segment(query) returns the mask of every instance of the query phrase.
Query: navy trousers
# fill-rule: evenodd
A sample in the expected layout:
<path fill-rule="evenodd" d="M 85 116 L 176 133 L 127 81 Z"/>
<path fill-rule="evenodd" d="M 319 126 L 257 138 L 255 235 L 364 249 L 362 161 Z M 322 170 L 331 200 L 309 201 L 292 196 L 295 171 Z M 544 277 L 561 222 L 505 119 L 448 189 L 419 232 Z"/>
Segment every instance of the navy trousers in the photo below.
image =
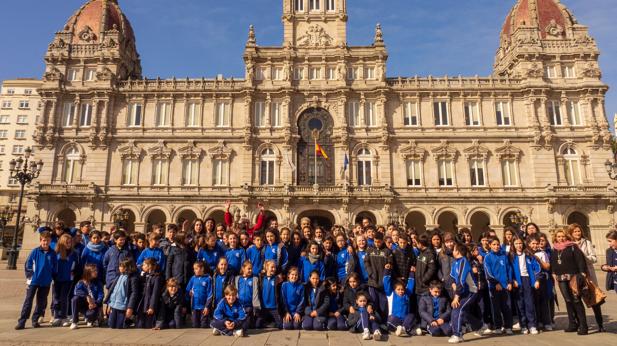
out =
<path fill-rule="evenodd" d="M 109 316 L 108 321 L 109 328 L 114 329 L 124 329 L 125 327 L 126 315 L 126 310 L 122 310 L 114 309 L 112 308 Z"/>
<path fill-rule="evenodd" d="M 513 320 L 511 307 L 510 302 L 510 297 L 509 290 L 508 292 L 505 287 L 500 291 L 498 291 L 494 288 L 490 288 L 490 292 L 492 313 L 492 320 L 494 324 L 494 329 L 501 329 L 503 326 L 507 329 L 512 329 L 513 324 Z"/>
<path fill-rule="evenodd" d="M 72 309 L 73 313 L 72 318 L 72 323 L 78 323 L 80 313 L 84 314 L 87 322 L 93 322 L 97 320 L 99 311 L 99 307 L 98 306 L 93 309 L 90 309 L 86 297 L 74 296 L 71 302 Z"/>
<path fill-rule="evenodd" d="M 66 282 L 54 282 L 53 286 L 52 295 L 52 303 L 51 310 L 52 308 L 54 318 L 59 319 L 64 319 L 68 317 L 69 297 L 70 292 L 72 285 L 72 281 Z"/>
<path fill-rule="evenodd" d="M 402 326 L 404 327 L 406 333 L 410 334 L 413 328 L 415 320 L 415 316 L 412 314 L 407 314 L 404 319 L 402 319 L 398 317 L 392 315 L 388 317 L 388 328 L 391 330 L 395 330 L 397 327 Z"/>
<path fill-rule="evenodd" d="M 361 311 L 357 311 L 349 315 L 348 322 L 349 327 L 351 332 L 363 332 L 366 328 L 372 333 L 380 328 L 376 320 L 371 320 L 367 311 L 362 309 Z"/>
<path fill-rule="evenodd" d="M 384 290 L 373 287 L 369 287 L 369 295 L 374 308 L 377 313 L 377 315 L 384 319 L 388 314 L 388 300 Z"/>
<path fill-rule="evenodd" d="M 430 326 L 430 324 L 427 328 L 428 333 L 432 336 L 435 337 L 450 336 L 452 333 L 452 329 L 450 323 L 447 323 L 447 322 L 440 326 Z"/>
<path fill-rule="evenodd" d="M 324 331 L 326 328 L 327 319 L 328 318 L 319 316 L 314 318 L 309 316 L 304 316 L 302 320 L 302 329 L 305 330 L 309 330 Z"/>
<path fill-rule="evenodd" d="M 33 301 L 36 296 L 36 305 L 34 311 L 32 315 L 32 321 L 38 321 L 39 317 L 44 315 L 44 312 L 47 306 L 47 298 L 51 287 L 46 287 L 29 285 L 26 291 L 26 294 L 18 323 L 24 325 L 30 316 L 32 311 Z"/>
<path fill-rule="evenodd" d="M 286 330 L 298 330 L 302 329 L 302 318 L 300 321 L 296 322 L 293 317 L 294 317 L 294 314 L 291 314 L 291 320 L 288 322 L 283 322 L 283 329 Z"/>
<path fill-rule="evenodd" d="M 327 322 L 327 329 L 330 330 L 334 331 L 338 330 L 340 331 L 347 330 L 347 324 L 345 318 L 341 315 L 338 317 L 328 317 Z"/>
<path fill-rule="evenodd" d="M 521 328 L 537 328 L 536 311 L 534 304 L 534 291 L 536 291 L 531 285 L 530 278 L 527 276 L 523 276 L 516 291 L 516 300 L 518 311 L 519 320 Z"/>
<path fill-rule="evenodd" d="M 452 310 L 451 319 L 451 326 L 452 334 L 459 337 L 463 336 L 462 333 L 462 328 L 467 322 L 471 325 L 473 330 L 477 330 L 481 328 L 482 322 L 474 316 L 471 312 L 472 307 L 476 302 L 478 298 L 477 293 L 471 293 L 463 298 L 459 299 L 460 306 L 457 308 Z"/>
<path fill-rule="evenodd" d="M 261 309 L 258 317 L 256 323 L 256 328 L 265 328 L 268 322 L 274 322 L 276 329 L 282 329 L 283 327 L 282 319 L 277 309 Z"/>
<path fill-rule="evenodd" d="M 246 318 L 245 320 L 240 322 L 235 325 L 234 330 L 230 330 L 226 328 L 225 324 L 226 320 L 221 320 L 213 319 L 210 325 L 213 328 L 219 331 L 222 335 L 231 336 L 232 336 L 234 331 L 240 329 L 244 331 L 245 333 L 248 328 L 248 321 Z"/>
<path fill-rule="evenodd" d="M 203 310 L 192 310 L 191 319 L 193 328 L 208 328 L 209 324 L 209 320 L 208 316 L 204 316 L 203 314 Z"/>

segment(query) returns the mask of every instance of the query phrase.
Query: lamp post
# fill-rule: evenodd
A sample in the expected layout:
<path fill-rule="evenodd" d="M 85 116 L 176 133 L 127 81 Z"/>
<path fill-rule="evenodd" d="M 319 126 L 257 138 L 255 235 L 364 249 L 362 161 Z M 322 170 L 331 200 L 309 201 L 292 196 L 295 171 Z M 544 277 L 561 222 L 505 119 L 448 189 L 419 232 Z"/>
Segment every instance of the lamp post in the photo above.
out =
<path fill-rule="evenodd" d="M 0 240 L 0 247 L 5 247 L 6 244 L 4 244 L 5 232 L 7 224 L 11 221 L 14 215 L 14 213 L 11 207 L 9 206 L 5 206 L 4 208 L 0 209 L 0 228 L 2 232 L 2 234 Z"/>
<path fill-rule="evenodd" d="M 37 162 L 29 160 L 32 153 L 32 149 L 29 147 L 25 149 L 23 157 L 20 157 L 16 160 L 10 160 L 10 178 L 18 181 L 20 185 L 20 190 L 17 211 L 17 217 L 13 236 L 12 245 L 8 252 L 8 259 L 7 270 L 15 270 L 17 269 L 16 265 L 19 252 L 18 245 L 18 234 L 21 220 L 20 220 L 25 187 L 26 184 L 28 184 L 38 177 L 43 167 L 42 159 Z"/>
<path fill-rule="evenodd" d="M 128 210 L 122 209 L 117 209 L 112 216 L 115 225 L 118 230 L 122 229 L 126 230 L 126 222 L 128 221 L 129 217 Z"/>

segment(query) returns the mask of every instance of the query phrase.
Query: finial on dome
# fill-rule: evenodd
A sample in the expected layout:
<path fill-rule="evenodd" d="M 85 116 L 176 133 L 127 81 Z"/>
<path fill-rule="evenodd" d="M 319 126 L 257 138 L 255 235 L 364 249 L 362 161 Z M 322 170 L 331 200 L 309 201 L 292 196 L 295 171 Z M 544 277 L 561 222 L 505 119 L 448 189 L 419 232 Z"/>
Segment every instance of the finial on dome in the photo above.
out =
<path fill-rule="evenodd" d="M 249 31 L 248 35 L 247 46 L 256 46 L 256 37 L 254 27 L 252 24 L 249 27 Z"/>
<path fill-rule="evenodd" d="M 379 22 L 376 26 L 375 30 L 374 45 L 377 46 L 383 46 L 384 42 L 383 37 L 383 33 L 382 28 L 380 23 Z"/>

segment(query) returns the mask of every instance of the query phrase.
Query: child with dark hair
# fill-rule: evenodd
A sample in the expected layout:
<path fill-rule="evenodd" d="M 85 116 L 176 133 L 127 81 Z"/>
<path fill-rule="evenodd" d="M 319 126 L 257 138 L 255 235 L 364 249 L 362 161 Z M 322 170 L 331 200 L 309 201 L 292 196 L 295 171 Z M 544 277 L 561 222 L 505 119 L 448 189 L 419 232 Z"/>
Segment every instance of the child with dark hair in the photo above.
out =
<path fill-rule="evenodd" d="M 225 250 L 218 245 L 216 235 L 211 233 L 206 235 L 205 246 L 201 248 L 198 252 L 197 257 L 197 261 L 202 261 L 206 264 L 208 268 L 210 273 L 215 273 L 220 258 L 225 257 Z"/>
<path fill-rule="evenodd" d="M 228 232 L 227 235 L 228 243 L 228 247 L 225 253 L 225 257 L 227 258 L 229 270 L 230 274 L 235 276 L 239 274 L 242 265 L 246 259 L 246 252 L 243 248 L 239 246 L 239 240 L 237 234 L 233 232 Z"/>
<path fill-rule="evenodd" d="M 69 234 L 63 234 L 58 240 L 56 247 L 57 259 L 57 271 L 53 281 L 52 303 L 51 308 L 54 318 L 51 323 L 53 327 L 58 327 L 68 323 L 67 319 L 68 313 L 70 292 L 74 279 L 75 275 L 78 271 L 79 259 L 77 252 L 73 248 L 73 240 Z"/>
<path fill-rule="evenodd" d="M 614 290 L 617 292 L 617 231 L 613 230 L 608 232 L 606 236 L 609 246 L 606 252 L 606 264 L 601 266 L 602 271 L 607 272 L 606 283 L 606 287 L 607 291 Z"/>
<path fill-rule="evenodd" d="M 125 232 L 121 230 L 114 232 L 113 237 L 114 241 L 114 245 L 107 250 L 103 258 L 103 267 L 105 271 L 105 277 L 106 287 L 109 291 L 111 284 L 119 274 L 118 272 L 120 263 L 127 259 L 133 259 L 132 254 L 129 249 L 127 243 L 126 245 L 127 236 Z"/>
<path fill-rule="evenodd" d="M 79 314 L 83 312 L 88 326 L 97 326 L 98 322 L 99 310 L 101 308 L 103 299 L 103 288 L 101 283 L 98 279 L 97 281 L 98 271 L 96 264 L 89 263 L 84 266 L 83 277 L 77 284 L 74 291 L 74 296 L 72 300 L 72 323 L 69 329 L 74 330 L 78 328 Z"/>
<path fill-rule="evenodd" d="M 56 253 L 50 248 L 51 234 L 46 231 L 39 234 L 40 246 L 32 250 L 27 259 L 25 265 L 25 273 L 27 280 L 27 287 L 26 296 L 22 308 L 18 323 L 15 327 L 17 331 L 25 328 L 25 324 L 29 317 L 32 310 L 32 302 L 36 296 L 36 305 L 32 319 L 32 326 L 35 328 L 41 327 L 37 319 L 44 314 L 47 304 L 48 296 L 53 277 L 56 273 L 57 267 L 57 260 Z"/>
<path fill-rule="evenodd" d="M 347 244 L 347 240 L 344 234 L 340 234 L 336 236 L 336 243 L 338 250 L 336 257 L 335 263 L 336 267 L 335 269 L 336 275 L 335 275 L 339 283 L 343 284 L 346 282 L 348 275 L 356 270 L 356 263 L 355 259 L 353 255 L 353 248 Z"/>
<path fill-rule="evenodd" d="M 263 265 L 263 259 L 262 252 L 264 241 L 264 237 L 263 233 L 259 232 L 258 233 L 254 233 L 253 238 L 253 245 L 249 246 L 249 247 L 246 251 L 246 259 L 252 263 L 252 272 L 253 276 L 258 276 L 261 272 Z"/>
<path fill-rule="evenodd" d="M 331 277 L 336 277 L 337 273 L 336 252 L 334 241 L 334 238 L 329 235 L 323 240 L 322 246 L 323 252 L 324 274 L 324 278 Z"/>
<path fill-rule="evenodd" d="M 353 333 L 362 332 L 362 340 L 369 340 L 372 338 L 376 341 L 381 341 L 382 335 L 379 329 L 378 318 L 370 308 L 369 301 L 369 295 L 365 292 L 358 292 L 354 303 L 353 310 L 350 314 L 347 322 L 351 332 Z"/>
<path fill-rule="evenodd" d="M 155 260 L 157 265 L 157 271 L 161 273 L 165 273 L 166 257 L 163 251 L 159 246 L 161 235 L 157 233 L 153 232 L 148 236 L 148 246 L 140 255 L 136 262 L 138 269 L 142 268 L 142 265 L 146 259 L 151 258 Z"/>
<path fill-rule="evenodd" d="M 386 264 L 383 280 L 384 290 L 388 300 L 389 311 L 387 321 L 388 329 L 395 330 L 395 335 L 400 337 L 410 335 L 415 322 L 415 317 L 411 310 L 411 297 L 414 293 L 415 283 L 414 273 L 410 272 L 408 277 L 404 282 L 397 279 L 393 280 L 391 274 L 392 264 Z"/>
<path fill-rule="evenodd" d="M 260 275 L 258 288 L 260 304 L 260 309 L 256 323 L 256 328 L 264 328 L 268 322 L 274 322 L 275 328 L 282 329 L 283 325 L 279 309 L 280 296 L 279 283 L 277 275 L 277 266 L 275 260 L 266 260 L 264 264 L 264 272 Z"/>
<path fill-rule="evenodd" d="M 247 322 L 250 327 L 254 327 L 255 317 L 255 311 L 260 308 L 258 289 L 258 276 L 253 276 L 253 265 L 248 259 L 243 263 L 240 275 L 235 278 L 234 285 L 238 290 L 238 301 L 243 308 L 247 316 Z"/>
<path fill-rule="evenodd" d="M 338 330 L 342 331 L 347 329 L 346 321 L 343 313 L 344 309 L 343 304 L 343 294 L 340 289 L 338 281 L 333 277 L 326 279 L 324 286 L 328 288 L 329 300 L 327 324 L 327 330 Z"/>
<path fill-rule="evenodd" d="M 392 273 L 394 278 L 401 280 L 406 280 L 410 272 L 412 267 L 416 266 L 416 256 L 410 243 L 409 237 L 405 234 L 400 234 L 398 237 L 398 242 L 396 248 L 392 253 L 394 261 L 394 264 Z"/>
<path fill-rule="evenodd" d="M 142 291 L 141 298 L 137 308 L 137 328 L 141 328 L 150 329 L 155 327 L 155 322 L 159 305 L 162 286 L 162 279 L 159 273 L 156 258 L 146 258 L 141 265 L 141 270 L 140 283 Z"/>
<path fill-rule="evenodd" d="M 136 267 L 132 259 L 128 258 L 119 262 L 117 274 L 112 281 L 108 283 L 108 291 L 104 302 L 108 307 L 106 313 L 108 317 L 108 324 L 111 329 L 124 329 L 126 319 L 132 317 L 137 306 L 139 291 L 139 280 L 136 274 Z"/>
<path fill-rule="evenodd" d="M 374 240 L 375 247 L 369 248 L 366 256 L 364 260 L 368 274 L 368 284 L 370 297 L 376 311 L 379 316 L 387 316 L 388 310 L 386 294 L 384 288 L 383 280 L 385 269 L 387 264 L 392 264 L 392 253 L 385 245 L 383 233 L 376 232 Z"/>
<path fill-rule="evenodd" d="M 225 298 L 219 302 L 214 311 L 214 318 L 211 324 L 213 331 L 213 335 L 223 335 L 239 337 L 243 337 L 248 329 L 247 316 L 244 310 L 238 300 L 238 290 L 232 285 L 230 285 L 225 288 L 224 293 Z"/>
<path fill-rule="evenodd" d="M 368 287 L 364 284 L 361 283 L 361 279 L 359 274 L 354 272 L 349 275 L 345 284 L 343 291 L 343 296 L 342 307 L 341 311 L 344 316 L 348 316 L 355 312 L 354 307 L 356 303 L 356 298 L 358 293 L 363 292 L 368 296 Z M 372 311 L 372 307 L 369 300 L 368 307 L 371 312 Z"/>
<path fill-rule="evenodd" d="M 178 279 L 172 278 L 168 279 L 166 283 L 166 289 L 161 298 L 159 311 L 157 321 L 154 329 L 159 330 L 168 328 L 171 329 L 178 329 L 182 328 L 183 318 L 183 309 L 185 309 L 184 300 L 184 296 L 182 288 L 177 280 Z"/>
<path fill-rule="evenodd" d="M 501 250 L 500 242 L 498 238 L 490 238 L 489 243 L 491 251 L 484 259 L 484 266 L 489 286 L 494 327 L 493 334 L 502 335 L 502 326 L 505 330 L 506 334 L 512 335 L 513 317 L 510 302 L 510 293 L 512 290 L 512 269 L 509 259 Z"/>
<path fill-rule="evenodd" d="M 187 297 L 190 301 L 192 328 L 208 328 L 209 324 L 208 316 L 211 310 L 213 293 L 212 284 L 212 280 L 210 276 L 206 274 L 205 265 L 203 262 L 199 261 L 193 264 L 194 275 L 189 281 L 186 288 Z"/>
<path fill-rule="evenodd" d="M 266 244 L 262 250 L 264 262 L 269 260 L 274 261 L 276 268 L 277 273 L 286 273 L 288 266 L 288 255 L 286 246 L 281 242 L 276 231 L 269 228 L 265 233 Z"/>
<path fill-rule="evenodd" d="M 418 297 L 428 294 L 429 283 L 436 279 L 437 270 L 436 255 L 432 248 L 430 247 L 431 243 L 429 237 L 425 234 L 423 234 L 417 238 L 417 245 L 420 252 L 417 258 L 416 263 L 415 280 L 416 278 L 416 288 L 415 290 Z"/>
<path fill-rule="evenodd" d="M 299 278 L 299 271 L 297 267 L 291 267 L 288 272 L 288 280 L 281 285 L 281 296 L 282 304 L 281 304 L 283 320 L 283 329 L 288 330 L 300 330 L 302 325 L 302 316 L 304 312 L 305 305 L 304 295 L 305 287 Z"/>
<path fill-rule="evenodd" d="M 190 256 L 189 251 L 185 245 L 186 238 L 186 234 L 182 232 L 175 234 L 174 241 L 168 250 L 168 256 L 166 262 L 165 277 L 168 281 L 171 277 L 175 279 L 180 291 L 184 289 L 191 276 L 191 263 L 195 262 L 190 260 Z"/>
<path fill-rule="evenodd" d="M 103 262 L 105 254 L 107 251 L 107 246 L 103 241 L 101 232 L 95 230 L 90 232 L 90 240 L 87 244 L 83 252 L 80 260 L 80 264 L 83 269 L 86 264 L 92 264 L 96 265 L 98 274 L 97 278 L 101 283 L 105 283 L 105 270 Z"/>
<path fill-rule="evenodd" d="M 301 257 L 299 271 L 300 269 L 300 276 L 303 283 L 308 283 L 310 275 L 313 271 L 317 271 L 319 275 L 320 281 L 325 279 L 325 267 L 319 244 L 315 241 L 311 241 L 308 246 L 308 253 L 304 256 Z"/>
<path fill-rule="evenodd" d="M 547 288 L 551 279 L 550 274 L 550 260 L 545 252 L 539 247 L 539 237 L 536 233 L 531 235 L 527 236 L 526 241 L 527 247 L 534 256 L 540 268 L 540 272 L 534 277 L 539 284 L 539 289 L 533 289 L 533 303 L 536 309 L 537 329 L 541 329 L 542 328 L 547 331 L 553 331 L 550 309 L 549 297 L 547 293 Z"/>
<path fill-rule="evenodd" d="M 226 257 L 221 257 L 216 267 L 216 269 L 212 277 L 212 294 L 213 298 L 212 300 L 211 311 L 215 308 L 220 300 L 224 299 L 224 289 L 233 282 L 234 278 L 228 271 L 228 262 Z"/>
<path fill-rule="evenodd" d="M 435 280 L 430 283 L 429 288 L 429 295 L 421 296 L 419 303 L 419 312 L 421 319 L 420 327 L 416 329 L 416 335 L 421 336 L 425 330 L 432 336 L 436 337 L 441 336 L 450 336 L 451 334 L 450 318 L 451 314 L 451 306 L 447 298 L 442 295 L 443 286 L 441 282 Z"/>
<path fill-rule="evenodd" d="M 142 233 L 137 232 L 132 235 L 132 243 L 133 241 L 132 252 L 133 258 L 136 260 L 141 254 L 146 247 L 146 235 Z"/>
<path fill-rule="evenodd" d="M 310 272 L 308 283 L 306 283 L 305 296 L 305 314 L 302 323 L 302 329 L 307 330 L 313 330 L 322 331 L 326 329 L 327 313 L 330 303 L 330 297 L 328 293 L 328 288 L 321 284 L 320 273 L 315 269 L 314 271 Z"/>
<path fill-rule="evenodd" d="M 471 266 L 467 258 L 467 247 L 462 244 L 456 244 L 453 253 L 455 260 L 452 264 L 450 276 L 452 280 L 453 295 L 451 304 L 453 309 L 451 316 L 452 335 L 448 342 L 451 343 L 459 343 L 463 342 L 463 327 L 465 323 L 468 323 L 478 336 L 483 323 L 470 312 L 477 299 L 477 287 L 473 279 Z"/>
<path fill-rule="evenodd" d="M 512 242 L 512 247 L 510 250 L 509 255 L 513 272 L 513 284 L 515 300 L 518 308 L 519 321 L 523 334 L 527 334 L 538 335 L 537 327 L 536 310 L 534 302 L 534 292 L 540 288 L 540 283 L 537 279 L 541 272 L 540 265 L 536 258 L 525 246 L 525 244 L 521 238 L 516 237 Z"/>

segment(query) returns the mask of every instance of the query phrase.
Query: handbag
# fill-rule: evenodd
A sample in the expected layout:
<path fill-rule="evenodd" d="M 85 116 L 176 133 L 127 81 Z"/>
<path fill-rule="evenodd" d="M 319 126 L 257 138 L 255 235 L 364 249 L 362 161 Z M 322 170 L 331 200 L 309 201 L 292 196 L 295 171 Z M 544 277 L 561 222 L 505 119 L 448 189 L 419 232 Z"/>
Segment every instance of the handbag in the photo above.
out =
<path fill-rule="evenodd" d="M 601 290 L 593 281 L 586 277 L 585 277 L 587 289 L 583 293 L 581 298 L 585 304 L 588 308 L 598 305 L 603 304 L 607 297 L 606 293 Z"/>

